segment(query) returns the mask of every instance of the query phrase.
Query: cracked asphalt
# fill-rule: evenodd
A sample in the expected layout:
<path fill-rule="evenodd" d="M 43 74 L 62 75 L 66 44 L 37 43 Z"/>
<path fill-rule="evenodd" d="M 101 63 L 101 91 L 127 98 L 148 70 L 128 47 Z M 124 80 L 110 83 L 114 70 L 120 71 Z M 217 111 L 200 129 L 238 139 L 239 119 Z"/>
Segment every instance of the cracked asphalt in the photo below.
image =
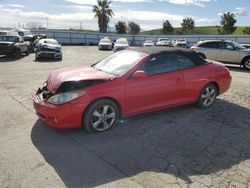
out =
<path fill-rule="evenodd" d="M 112 53 L 108 51 L 98 51 L 96 47 L 72 46 L 63 46 L 63 62 L 47 61 L 36 62 L 33 54 L 19 59 L 0 57 L 0 176 L 0 187 L 95 187 L 158 187 L 195 187 L 199 188 L 206 187 L 230 187 L 235 188 L 250 187 L 250 73 L 243 70 L 236 66 L 229 66 L 233 79 L 230 90 L 219 97 L 211 108 L 206 110 L 201 110 L 191 105 L 141 115 L 121 120 L 120 124 L 111 131 L 99 134 L 87 134 L 82 129 L 64 130 L 58 130 L 50 128 L 43 122 L 37 118 L 32 107 L 32 96 L 36 90 L 46 79 L 50 71 L 62 67 L 81 66 L 90 64 Z"/>

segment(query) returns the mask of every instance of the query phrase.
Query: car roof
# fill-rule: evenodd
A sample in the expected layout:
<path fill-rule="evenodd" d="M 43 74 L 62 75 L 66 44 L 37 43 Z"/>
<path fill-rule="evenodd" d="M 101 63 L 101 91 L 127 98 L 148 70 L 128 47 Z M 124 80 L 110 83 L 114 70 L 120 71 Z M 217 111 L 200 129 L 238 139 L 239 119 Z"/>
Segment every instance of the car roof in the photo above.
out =
<path fill-rule="evenodd" d="M 179 48 L 167 47 L 155 47 L 151 48 L 139 47 L 134 47 L 136 48 L 132 48 L 129 50 L 136 51 L 142 53 L 144 53 L 150 55 L 154 55 L 164 53 L 173 52 L 180 53 L 180 52 L 184 53 L 188 53 L 193 54 L 194 52 L 192 50 Z"/>
<path fill-rule="evenodd" d="M 200 65 L 208 63 L 203 59 L 198 56 L 197 53 L 189 49 L 178 48 L 168 47 L 154 47 L 150 48 L 144 47 L 134 47 L 136 48 L 131 48 L 128 50 L 133 51 L 134 51 L 150 55 L 151 56 L 152 56 L 164 53 L 173 53 L 182 54 L 190 59 L 197 65 Z"/>
<path fill-rule="evenodd" d="M 200 43 L 213 42 L 233 42 L 230 40 L 216 39 L 211 40 L 213 39 L 211 39 L 209 40 L 202 40 L 198 42 Z"/>

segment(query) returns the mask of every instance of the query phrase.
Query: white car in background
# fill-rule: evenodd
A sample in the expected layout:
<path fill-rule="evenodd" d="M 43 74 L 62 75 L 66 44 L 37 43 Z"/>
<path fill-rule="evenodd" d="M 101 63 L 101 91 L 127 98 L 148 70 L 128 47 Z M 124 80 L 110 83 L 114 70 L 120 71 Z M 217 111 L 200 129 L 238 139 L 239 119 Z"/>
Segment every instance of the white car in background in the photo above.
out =
<path fill-rule="evenodd" d="M 186 45 L 187 43 L 188 42 L 184 39 L 176 39 L 178 40 L 174 40 L 172 43 L 173 46 L 175 47 L 179 45 Z"/>
<path fill-rule="evenodd" d="M 99 41 L 98 48 L 100 50 L 112 50 L 113 46 L 112 41 L 108 38 L 104 37 L 106 38 L 104 38 Z"/>
<path fill-rule="evenodd" d="M 129 48 L 129 46 L 128 42 L 126 38 L 118 38 L 115 43 L 114 48 L 114 52 L 121 51 L 119 50 L 124 50 Z"/>
<path fill-rule="evenodd" d="M 156 46 L 171 46 L 171 41 L 167 38 L 159 38 L 156 44 Z"/>
<path fill-rule="evenodd" d="M 45 38 L 47 39 L 42 39 L 37 43 L 34 52 L 35 50 L 35 59 L 38 60 L 41 58 L 50 58 L 60 60 L 62 60 L 62 54 L 61 45 L 56 41 L 58 40 L 53 39 L 49 39 Z"/>
<path fill-rule="evenodd" d="M 149 47 L 154 46 L 154 42 L 151 40 L 146 40 L 143 45 L 145 47 Z"/>

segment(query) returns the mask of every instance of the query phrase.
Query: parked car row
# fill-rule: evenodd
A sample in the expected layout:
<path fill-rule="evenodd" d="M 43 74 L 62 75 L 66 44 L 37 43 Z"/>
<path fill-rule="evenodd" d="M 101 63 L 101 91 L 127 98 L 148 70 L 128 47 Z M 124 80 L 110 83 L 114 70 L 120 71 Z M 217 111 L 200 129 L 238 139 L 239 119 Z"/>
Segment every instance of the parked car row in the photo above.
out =
<path fill-rule="evenodd" d="M 25 29 L 14 29 L 16 30 L 6 31 L 0 31 L 0 55 L 13 56 L 17 57 L 15 58 L 20 58 L 23 54 L 27 55 L 31 52 L 35 52 L 35 59 L 37 60 L 43 58 L 51 58 L 60 60 L 62 59 L 62 55 L 61 46 L 57 41 L 53 39 L 49 39 L 43 34 L 35 34 L 33 35 L 29 30 Z"/>

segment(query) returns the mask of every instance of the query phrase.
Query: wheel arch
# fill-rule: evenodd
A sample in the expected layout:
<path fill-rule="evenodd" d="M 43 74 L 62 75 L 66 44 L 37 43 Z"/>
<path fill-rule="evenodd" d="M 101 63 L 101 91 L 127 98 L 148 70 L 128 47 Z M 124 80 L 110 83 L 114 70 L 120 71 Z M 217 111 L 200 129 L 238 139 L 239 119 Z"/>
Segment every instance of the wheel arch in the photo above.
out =
<path fill-rule="evenodd" d="M 250 58 L 250 55 L 246 56 L 242 59 L 240 64 L 243 65 L 243 63 L 244 63 L 246 59 Z"/>
<path fill-rule="evenodd" d="M 212 82 L 208 82 L 204 87 L 205 87 L 210 84 L 214 84 L 216 87 L 218 92 L 217 95 L 217 97 L 220 93 L 220 89 L 219 84 L 215 81 L 210 81 Z"/>

